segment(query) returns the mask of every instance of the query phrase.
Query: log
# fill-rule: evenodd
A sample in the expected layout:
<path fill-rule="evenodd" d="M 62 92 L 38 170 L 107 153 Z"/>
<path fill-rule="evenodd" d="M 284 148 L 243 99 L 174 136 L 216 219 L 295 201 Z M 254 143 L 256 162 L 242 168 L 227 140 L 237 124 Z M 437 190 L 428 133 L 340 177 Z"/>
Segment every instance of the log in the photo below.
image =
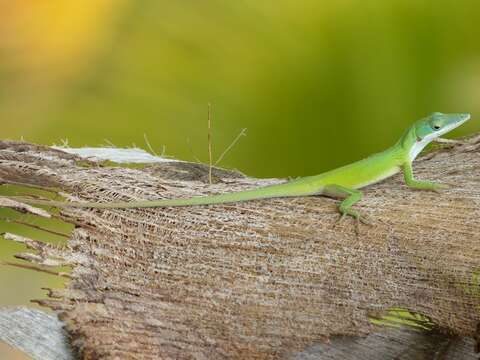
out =
<path fill-rule="evenodd" d="M 64 209 L 56 216 L 76 226 L 65 248 L 52 247 L 38 240 L 23 240 L 36 254 L 19 256 L 39 266 L 72 266 L 71 278 L 66 289 L 51 289 L 48 298 L 38 302 L 54 310 L 65 325 L 72 346 L 82 359 L 232 358 L 237 359 L 326 358 L 328 349 L 342 349 L 342 358 L 361 354 L 359 348 L 381 351 L 380 343 L 403 343 L 404 348 L 386 346 L 384 360 L 394 352 L 403 359 L 415 343 L 424 344 L 431 359 L 437 349 L 427 344 L 449 344 L 445 353 L 453 359 L 461 359 L 452 351 L 469 347 L 465 356 L 473 356 L 480 318 L 480 136 L 474 136 L 459 145 L 440 149 L 423 156 L 415 165 L 416 177 L 455 184 L 443 193 L 414 191 L 404 186 L 401 174 L 365 190 L 365 199 L 356 207 L 374 221 L 372 226 L 361 226 L 357 234 L 352 218 L 339 223 L 335 200 L 321 197 L 259 200 L 243 203 L 181 208 L 93 210 L 89 209 Z M 208 166 L 178 161 L 156 161 L 144 166 L 113 166 L 100 156 L 93 160 L 83 158 L 73 149 L 62 150 L 25 143 L 2 141 L 0 145 L 0 183 L 55 189 L 68 201 L 113 201 L 185 197 L 240 190 L 281 182 L 277 179 L 253 179 L 236 172 L 214 169 L 215 185 L 208 184 Z M 412 334 L 411 328 L 395 333 L 372 324 L 372 319 L 395 308 L 425 315 L 433 329 Z"/>
<path fill-rule="evenodd" d="M 477 360 L 478 356 L 473 353 L 473 340 L 468 338 L 461 338 L 449 336 L 435 330 L 429 331 L 421 331 L 405 327 L 395 328 L 387 327 L 377 329 L 366 337 L 362 338 L 334 336 L 329 343 L 316 344 L 292 355 L 291 360 L 357 360 L 416 359 L 469 360 Z M 23 308 L 2 308 L 0 312 L 0 339 L 21 350 L 36 360 L 72 360 L 76 358 L 70 345 L 62 323 L 54 316 L 35 309 Z"/>

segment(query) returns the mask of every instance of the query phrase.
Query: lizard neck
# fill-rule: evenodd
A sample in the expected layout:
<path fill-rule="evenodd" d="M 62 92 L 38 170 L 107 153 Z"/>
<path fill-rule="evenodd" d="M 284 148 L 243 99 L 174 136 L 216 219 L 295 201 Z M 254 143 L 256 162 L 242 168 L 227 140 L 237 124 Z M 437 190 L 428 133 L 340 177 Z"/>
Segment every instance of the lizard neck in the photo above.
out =
<path fill-rule="evenodd" d="M 432 139 L 424 139 L 421 141 L 417 141 L 419 140 L 415 132 L 415 127 L 412 127 L 407 130 L 399 140 L 392 148 L 396 148 L 404 163 L 405 162 L 409 162 L 411 163 L 428 144 Z"/>

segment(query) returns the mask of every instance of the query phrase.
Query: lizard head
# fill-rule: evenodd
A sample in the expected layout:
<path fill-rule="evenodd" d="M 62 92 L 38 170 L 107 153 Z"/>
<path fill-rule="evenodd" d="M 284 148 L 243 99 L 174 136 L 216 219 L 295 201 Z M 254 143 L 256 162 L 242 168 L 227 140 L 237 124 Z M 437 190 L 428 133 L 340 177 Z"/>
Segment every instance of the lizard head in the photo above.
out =
<path fill-rule="evenodd" d="M 416 122 L 407 133 L 407 135 L 404 139 L 404 145 L 409 151 L 409 157 L 412 162 L 416 157 L 431 141 L 456 128 L 471 118 L 469 113 L 464 113 L 444 114 L 442 113 L 436 112 Z"/>
<path fill-rule="evenodd" d="M 422 142 L 429 138 L 429 142 L 436 138 L 437 138 L 459 126 L 465 122 L 470 118 L 470 114 L 465 113 L 447 114 L 436 112 L 427 117 L 418 121 L 414 126 L 415 134 L 418 142 Z"/>

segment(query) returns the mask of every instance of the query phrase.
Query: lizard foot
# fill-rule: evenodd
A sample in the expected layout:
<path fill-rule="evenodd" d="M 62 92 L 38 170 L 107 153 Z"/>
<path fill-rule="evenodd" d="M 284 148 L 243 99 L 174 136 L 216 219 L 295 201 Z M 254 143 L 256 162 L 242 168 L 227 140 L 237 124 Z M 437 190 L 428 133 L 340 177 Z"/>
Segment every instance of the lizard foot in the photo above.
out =
<path fill-rule="evenodd" d="M 335 221 L 334 228 L 335 228 L 343 222 L 347 216 L 351 216 L 355 221 L 355 229 L 357 236 L 360 232 L 360 223 L 364 224 L 365 225 L 372 226 L 372 221 L 370 220 L 365 216 L 354 210 L 350 209 L 344 209 L 344 211 L 341 211 L 340 216 L 336 222 Z"/>

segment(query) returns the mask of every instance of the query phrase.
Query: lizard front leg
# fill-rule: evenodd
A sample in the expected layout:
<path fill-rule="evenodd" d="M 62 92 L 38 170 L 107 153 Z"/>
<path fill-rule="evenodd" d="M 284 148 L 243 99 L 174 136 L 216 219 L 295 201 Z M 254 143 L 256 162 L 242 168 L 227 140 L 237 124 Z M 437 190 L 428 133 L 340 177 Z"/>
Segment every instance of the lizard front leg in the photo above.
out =
<path fill-rule="evenodd" d="M 413 175 L 413 171 L 411 162 L 406 162 L 403 166 L 404 179 L 406 184 L 410 187 L 416 189 L 435 191 L 437 191 L 448 188 L 449 186 L 445 184 L 441 184 L 429 181 L 420 181 L 415 179 Z"/>

